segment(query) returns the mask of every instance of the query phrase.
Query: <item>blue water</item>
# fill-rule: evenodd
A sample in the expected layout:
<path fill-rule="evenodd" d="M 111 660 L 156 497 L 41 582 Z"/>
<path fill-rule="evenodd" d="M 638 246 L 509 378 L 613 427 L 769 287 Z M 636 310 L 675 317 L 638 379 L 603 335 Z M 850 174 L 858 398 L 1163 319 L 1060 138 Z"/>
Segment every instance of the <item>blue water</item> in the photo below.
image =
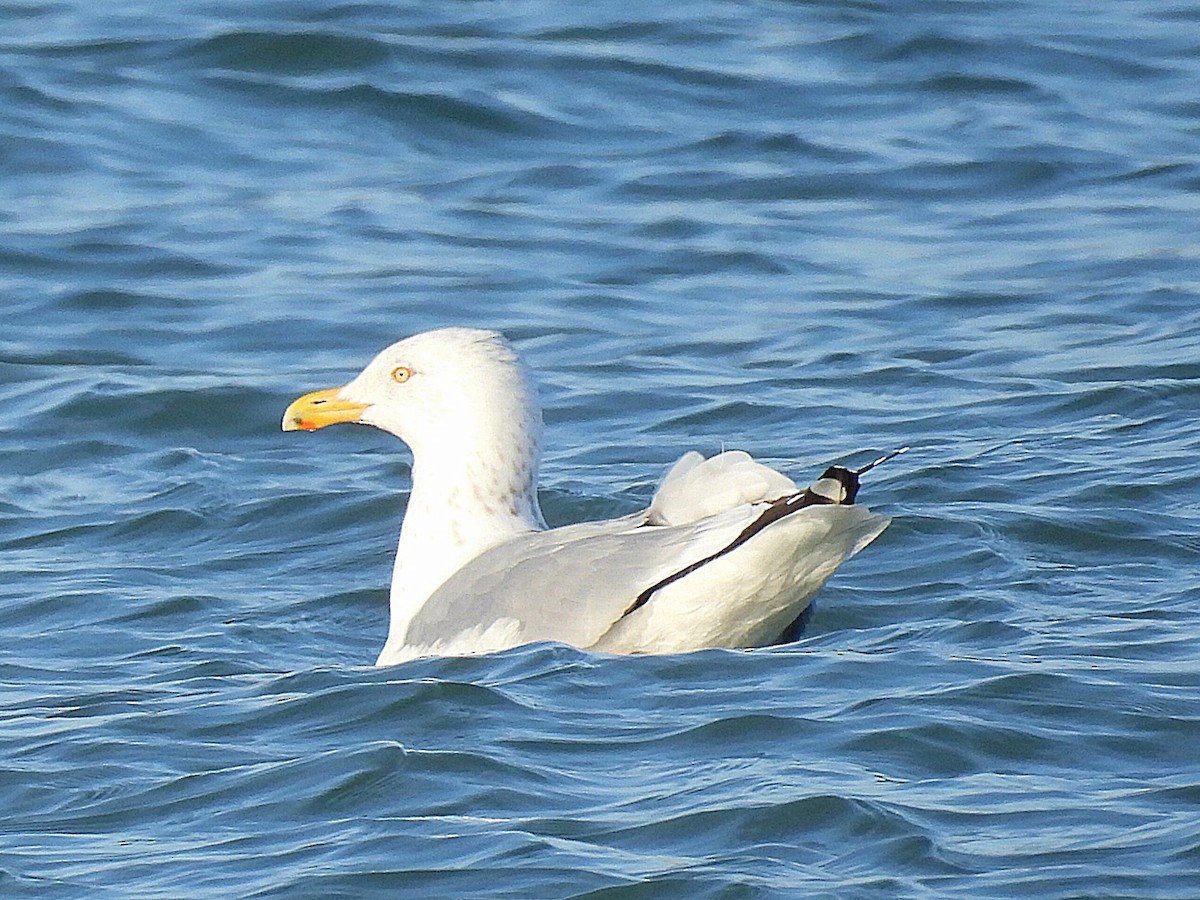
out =
<path fill-rule="evenodd" d="M 1200 897 L 1200 143 L 1200 12 L 1178 0 L 1094 4 L 1015 2 L 610 3 L 58 2 L 6 3 L 0 33 L 0 381 L 0 896 L 68 897 Z M 282 435 L 281 410 L 299 393 L 344 382 L 384 344 L 447 323 L 502 328 L 539 373 L 549 422 L 541 501 L 552 524 L 620 514 L 644 504 L 664 466 L 687 449 L 745 448 L 806 483 L 831 461 L 861 462 L 904 443 L 915 449 L 871 473 L 860 500 L 895 517 L 889 531 L 829 581 L 797 643 L 760 651 L 617 659 L 546 644 L 483 657 L 370 668 L 384 637 L 390 560 L 409 485 L 408 455 L 396 441 L 364 427 Z"/>

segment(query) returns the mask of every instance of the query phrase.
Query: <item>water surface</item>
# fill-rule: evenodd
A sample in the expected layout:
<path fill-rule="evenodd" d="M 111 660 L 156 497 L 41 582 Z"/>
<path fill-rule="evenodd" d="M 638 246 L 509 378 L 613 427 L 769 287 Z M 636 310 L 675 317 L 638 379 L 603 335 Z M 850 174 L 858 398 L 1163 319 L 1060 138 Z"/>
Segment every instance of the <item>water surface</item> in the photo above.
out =
<path fill-rule="evenodd" d="M 1200 425 L 1200 284 L 1194 224 L 1200 212 L 1200 15 L 1170 0 L 1091 5 L 927 3 L 683 3 L 669 9 L 527 4 L 254 3 L 10 3 L 0 44 L 0 381 L 0 782 L 5 800 L 0 887 L 7 897 L 523 897 L 1068 896 L 1193 897 L 1200 893 L 1200 657 L 1196 627 Z M 645 503 L 665 466 L 687 449 L 745 448 L 806 483 L 831 461 L 860 462 L 904 443 L 915 449 L 872 473 L 860 499 L 895 518 L 887 533 L 828 582 L 799 641 L 768 650 L 625 659 L 543 644 L 485 657 L 370 668 L 384 637 L 390 560 L 409 485 L 409 457 L 396 441 L 365 428 L 282 435 L 278 418 L 296 394 L 346 381 L 384 344 L 447 323 L 502 328 L 540 374 L 548 428 L 541 501 L 553 524 L 620 514 Z"/>

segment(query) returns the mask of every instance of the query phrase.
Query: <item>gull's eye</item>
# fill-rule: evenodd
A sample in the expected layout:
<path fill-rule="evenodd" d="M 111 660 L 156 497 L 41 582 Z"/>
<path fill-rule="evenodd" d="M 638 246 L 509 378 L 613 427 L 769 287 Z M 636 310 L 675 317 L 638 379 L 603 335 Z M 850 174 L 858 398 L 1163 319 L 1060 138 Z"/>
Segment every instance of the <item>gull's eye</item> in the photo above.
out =
<path fill-rule="evenodd" d="M 410 368 L 403 365 L 392 370 L 391 375 L 392 380 L 398 383 L 403 383 L 410 379 L 414 371 Z"/>

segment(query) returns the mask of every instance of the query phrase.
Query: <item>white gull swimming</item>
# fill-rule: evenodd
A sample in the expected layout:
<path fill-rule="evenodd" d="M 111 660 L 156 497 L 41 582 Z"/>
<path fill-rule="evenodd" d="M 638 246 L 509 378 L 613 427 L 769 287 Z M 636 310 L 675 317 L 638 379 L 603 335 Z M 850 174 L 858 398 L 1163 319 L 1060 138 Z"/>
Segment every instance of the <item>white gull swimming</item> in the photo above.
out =
<path fill-rule="evenodd" d="M 728 452 L 706 459 L 694 451 L 683 456 L 667 473 L 647 509 L 621 518 L 546 529 L 536 494 L 542 425 L 541 409 L 530 372 L 499 333 L 449 327 L 416 335 L 386 348 L 348 385 L 301 396 L 285 410 L 282 429 L 311 431 L 343 421 L 372 425 L 401 438 L 413 452 L 412 489 L 402 525 L 391 584 L 389 633 L 376 665 L 390 665 L 423 656 L 483 653 L 537 641 L 555 641 L 612 653 L 673 653 L 713 647 L 749 647 L 778 642 L 837 566 L 880 535 L 890 520 L 853 503 L 860 473 L 833 466 L 807 490 L 740 451 Z"/>

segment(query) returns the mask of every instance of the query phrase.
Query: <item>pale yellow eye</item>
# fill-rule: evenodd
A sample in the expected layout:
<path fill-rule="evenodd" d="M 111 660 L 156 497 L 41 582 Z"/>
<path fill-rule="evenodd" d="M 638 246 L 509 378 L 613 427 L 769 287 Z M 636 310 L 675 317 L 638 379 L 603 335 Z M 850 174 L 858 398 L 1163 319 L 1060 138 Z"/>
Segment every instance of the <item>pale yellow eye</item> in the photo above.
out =
<path fill-rule="evenodd" d="M 391 377 L 396 383 L 403 383 L 410 379 L 414 371 L 410 368 L 403 365 L 392 370 Z"/>

